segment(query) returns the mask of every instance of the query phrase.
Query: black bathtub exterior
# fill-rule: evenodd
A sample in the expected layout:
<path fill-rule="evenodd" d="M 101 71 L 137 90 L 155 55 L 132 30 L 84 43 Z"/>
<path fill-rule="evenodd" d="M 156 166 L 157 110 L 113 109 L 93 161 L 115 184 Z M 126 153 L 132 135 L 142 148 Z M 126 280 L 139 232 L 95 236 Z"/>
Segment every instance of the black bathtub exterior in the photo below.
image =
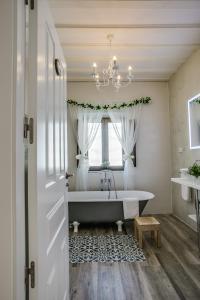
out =
<path fill-rule="evenodd" d="M 120 220 L 124 220 L 123 207 L 123 202 L 119 201 L 114 202 L 116 201 L 109 202 L 109 199 L 107 202 L 103 201 L 104 202 L 70 202 L 68 203 L 69 213 L 69 222 L 77 221 L 81 223 L 99 223 L 114 222 Z M 148 201 L 149 200 L 142 200 L 144 201 L 139 201 L 139 215 L 141 215 Z"/>

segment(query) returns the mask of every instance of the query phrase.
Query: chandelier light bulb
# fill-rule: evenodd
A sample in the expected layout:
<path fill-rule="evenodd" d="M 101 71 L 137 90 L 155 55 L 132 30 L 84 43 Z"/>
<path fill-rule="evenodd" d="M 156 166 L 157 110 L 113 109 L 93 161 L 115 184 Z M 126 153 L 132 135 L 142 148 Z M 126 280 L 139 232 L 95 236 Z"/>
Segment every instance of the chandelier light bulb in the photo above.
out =
<path fill-rule="evenodd" d="M 117 57 L 115 56 L 113 56 L 113 61 L 116 62 L 117 61 Z"/>
<path fill-rule="evenodd" d="M 128 69 L 128 74 L 130 78 L 132 75 L 132 66 L 129 66 Z"/>
<path fill-rule="evenodd" d="M 94 79 L 96 76 L 96 71 L 97 73 L 96 69 L 97 71 L 97 65 L 95 61 L 92 66 L 93 66 L 93 71 L 92 75 Z"/>

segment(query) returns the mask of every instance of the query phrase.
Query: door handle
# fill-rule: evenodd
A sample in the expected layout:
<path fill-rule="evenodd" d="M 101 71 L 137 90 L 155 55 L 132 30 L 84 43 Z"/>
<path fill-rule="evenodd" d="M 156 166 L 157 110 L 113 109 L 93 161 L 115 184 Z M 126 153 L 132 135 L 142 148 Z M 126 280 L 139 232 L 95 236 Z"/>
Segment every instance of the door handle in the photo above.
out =
<path fill-rule="evenodd" d="M 65 178 L 67 179 L 74 176 L 74 174 L 68 174 L 66 171 Z"/>

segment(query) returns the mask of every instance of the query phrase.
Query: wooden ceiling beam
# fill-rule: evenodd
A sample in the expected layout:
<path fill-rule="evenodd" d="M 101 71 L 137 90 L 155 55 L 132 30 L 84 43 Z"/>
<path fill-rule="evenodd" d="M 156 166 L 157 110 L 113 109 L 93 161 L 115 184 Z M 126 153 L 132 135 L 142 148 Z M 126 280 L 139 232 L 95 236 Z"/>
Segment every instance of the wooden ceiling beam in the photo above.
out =
<path fill-rule="evenodd" d="M 63 24 L 56 23 L 55 25 L 57 29 L 110 29 L 108 30 L 117 29 L 172 29 L 193 29 L 200 28 L 200 23 L 192 24 L 65 24 L 67 23 Z"/>
<path fill-rule="evenodd" d="M 133 44 L 126 43 L 120 44 L 112 44 L 112 49 L 121 48 L 157 48 L 176 47 L 196 47 L 196 48 L 200 46 L 200 41 L 199 43 L 175 44 L 171 43 L 171 44 Z M 89 48 L 104 47 L 108 47 L 108 43 L 63 43 L 61 42 L 63 48 Z"/>

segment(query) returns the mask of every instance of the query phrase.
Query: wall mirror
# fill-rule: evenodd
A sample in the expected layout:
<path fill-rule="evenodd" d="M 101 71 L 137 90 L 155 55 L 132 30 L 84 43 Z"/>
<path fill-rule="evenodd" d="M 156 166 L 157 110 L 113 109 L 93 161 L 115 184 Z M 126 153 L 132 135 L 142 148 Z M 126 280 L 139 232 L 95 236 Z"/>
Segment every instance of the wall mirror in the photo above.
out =
<path fill-rule="evenodd" d="M 200 147 L 200 94 L 199 94 L 194 97 L 188 100 L 188 112 L 189 130 L 189 135 L 190 145 L 190 149 L 199 149 Z"/>

